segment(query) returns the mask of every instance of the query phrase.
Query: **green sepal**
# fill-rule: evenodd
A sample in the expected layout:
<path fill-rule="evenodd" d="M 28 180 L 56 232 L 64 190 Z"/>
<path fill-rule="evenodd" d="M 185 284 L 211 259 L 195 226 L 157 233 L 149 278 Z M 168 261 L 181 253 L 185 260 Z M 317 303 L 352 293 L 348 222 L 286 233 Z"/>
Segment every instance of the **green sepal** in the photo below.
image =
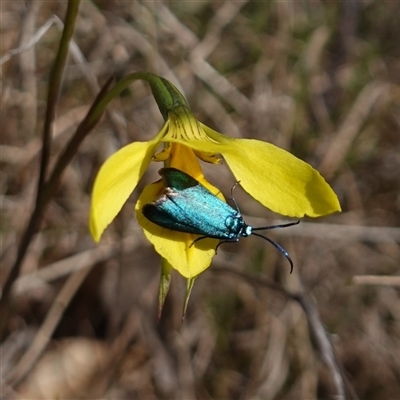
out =
<path fill-rule="evenodd" d="M 197 276 L 187 279 L 187 284 L 185 298 L 183 310 L 182 315 L 182 323 L 185 317 L 188 304 L 192 289 L 194 285 L 195 279 L 196 281 Z"/>
<path fill-rule="evenodd" d="M 153 75 L 153 77 L 148 80 L 155 100 L 164 119 L 167 120 L 169 111 L 182 106 L 188 107 L 188 104 L 186 100 L 177 88 L 170 82 L 164 78 Z"/>
<path fill-rule="evenodd" d="M 188 108 L 188 104 L 185 98 L 175 86 L 169 81 L 157 75 L 148 72 L 140 71 L 128 75 L 116 82 L 114 86 L 103 98 L 99 108 L 102 112 L 110 101 L 121 94 L 130 84 L 137 80 L 144 80 L 149 84 L 154 98 L 165 121 L 168 119 L 168 114 L 170 111 L 182 106 Z"/>
<path fill-rule="evenodd" d="M 171 280 L 171 275 L 172 269 L 173 267 L 164 259 L 162 259 L 162 263 L 160 279 L 159 292 L 158 315 L 158 320 L 160 320 L 162 312 L 166 297 L 169 291 Z"/>

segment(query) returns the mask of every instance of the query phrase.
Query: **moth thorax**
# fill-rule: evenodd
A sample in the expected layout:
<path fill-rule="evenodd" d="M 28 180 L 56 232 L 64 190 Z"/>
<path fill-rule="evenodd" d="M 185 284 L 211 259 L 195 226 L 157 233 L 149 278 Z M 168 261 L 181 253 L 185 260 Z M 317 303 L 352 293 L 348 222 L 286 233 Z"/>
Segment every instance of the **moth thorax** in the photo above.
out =
<path fill-rule="evenodd" d="M 247 226 L 244 221 L 242 217 L 239 213 L 235 214 L 227 217 L 225 221 L 225 225 L 227 229 L 227 233 L 230 238 L 237 238 L 240 236 L 248 236 L 245 232 Z M 250 229 L 250 235 L 251 233 L 251 227 Z"/>

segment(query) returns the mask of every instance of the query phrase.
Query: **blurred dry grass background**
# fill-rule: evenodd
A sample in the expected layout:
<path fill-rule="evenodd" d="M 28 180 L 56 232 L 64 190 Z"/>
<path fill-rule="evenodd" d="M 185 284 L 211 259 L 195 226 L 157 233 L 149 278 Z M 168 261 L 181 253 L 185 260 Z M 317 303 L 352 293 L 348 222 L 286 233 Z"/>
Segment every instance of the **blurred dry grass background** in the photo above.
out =
<path fill-rule="evenodd" d="M 109 75 L 120 77 L 129 72 L 147 70 L 165 76 L 183 90 L 195 115 L 206 124 L 228 135 L 263 139 L 287 149 L 319 169 L 338 193 L 344 212 L 270 235 L 288 250 L 295 262 L 295 272 L 289 276 L 287 262 L 279 253 L 256 238 L 221 247 L 210 269 L 196 281 L 185 322 L 179 322 L 186 283 L 175 275 L 161 322 L 155 322 L 160 261 L 142 234 L 133 215 L 133 204 L 145 183 L 156 179 L 159 165 L 153 166 L 98 246 L 88 235 L 87 220 L 91 188 L 96 172 L 106 157 L 128 142 L 152 138 L 163 121 L 146 85 L 137 83 L 109 107 L 107 114 L 86 141 L 63 177 L 62 184 L 29 251 L 12 296 L 12 313 L 1 350 L 1 379 L 15 378 L 16 388 L 2 384 L 3 398 L 36 399 L 328 399 L 335 393 L 332 375 L 319 355 L 301 306 L 275 291 L 255 285 L 223 269 L 227 268 L 276 282 L 292 293 L 306 293 L 313 298 L 348 381 L 348 399 L 400 399 L 400 247 L 400 10 L 399 1 L 349 0 L 341 2 L 296 1 L 112 1 L 82 2 L 57 110 L 52 153 L 55 159 Z M 60 21 L 65 15 L 67 1 L 14 1 L 1 2 L 1 41 L 3 60 L 1 75 L 1 274 L 3 283 L 16 254 L 16 244 L 32 210 L 37 179 L 48 78 L 60 37 Z M 261 223 L 276 218 L 238 189 L 237 199 L 248 222 Z M 204 167 L 209 180 L 228 194 L 234 179 L 227 167 Z M 32 361 L 45 349 L 38 363 Z M 24 47 L 33 38 L 36 44 Z M 16 47 L 23 51 L 7 53 Z"/>

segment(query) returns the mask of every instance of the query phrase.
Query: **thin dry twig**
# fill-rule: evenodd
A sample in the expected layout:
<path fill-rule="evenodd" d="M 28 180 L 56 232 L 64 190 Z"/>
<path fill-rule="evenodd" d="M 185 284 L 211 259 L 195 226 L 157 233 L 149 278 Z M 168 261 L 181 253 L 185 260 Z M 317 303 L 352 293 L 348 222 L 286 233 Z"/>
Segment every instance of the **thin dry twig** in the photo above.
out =
<path fill-rule="evenodd" d="M 221 34 L 224 28 L 237 16 L 244 5 L 248 3 L 248 0 L 236 0 L 235 2 L 229 1 L 225 1 L 217 11 L 208 24 L 208 28 L 204 37 L 193 50 L 192 53 L 195 57 L 199 57 L 206 60 L 216 48 L 221 40 Z"/>
<path fill-rule="evenodd" d="M 374 106 L 382 95 L 388 92 L 390 85 L 386 83 L 377 82 L 373 81 L 364 88 L 358 96 L 351 109 L 346 116 L 338 132 L 329 146 L 318 168 L 319 171 L 328 179 L 334 175 L 346 156 L 353 142 L 366 119 L 370 114 Z"/>
<path fill-rule="evenodd" d="M 25 146 L 21 147 L 5 145 L 0 145 L 0 151 L 2 158 L 2 163 L 14 165 L 18 168 L 24 167 L 34 160 L 34 158 L 38 156 L 41 148 L 41 139 L 37 137 L 33 137 Z M 88 112 L 89 106 L 85 105 L 83 106 L 79 106 L 70 109 L 58 117 L 54 122 L 54 128 L 52 137 L 54 145 L 73 127 L 79 124 Z"/>
<path fill-rule="evenodd" d="M 251 396 L 254 398 L 265 399 L 263 398 L 274 399 L 284 384 L 289 372 L 289 364 L 285 356 L 285 352 L 288 340 L 288 327 L 278 318 L 272 316 L 272 322 L 270 328 L 268 344 L 268 348 L 264 353 L 264 357 L 261 364 L 259 373 L 259 379 L 263 379 L 261 383 L 256 381 L 254 386 L 257 396 Z"/>
<path fill-rule="evenodd" d="M 21 293 L 45 282 L 50 282 L 65 276 L 71 274 L 53 304 L 35 337 L 30 347 L 25 353 L 13 370 L 7 375 L 5 382 L 9 387 L 14 387 L 20 383 L 38 360 L 48 344 L 54 331 L 70 302 L 88 274 L 96 263 L 109 259 L 123 248 L 126 251 L 132 251 L 138 246 L 138 242 L 133 235 L 124 239 L 123 243 L 110 243 L 99 246 L 95 248 L 72 256 L 43 268 L 32 274 L 19 278 L 14 287 L 14 292 Z M 132 319 L 129 318 L 119 337 L 115 342 L 111 354 L 113 359 L 121 353 L 121 347 L 126 346 L 136 331 L 136 327 L 132 325 Z M 125 338 L 121 343 L 121 338 Z"/>
<path fill-rule="evenodd" d="M 134 251 L 139 244 L 136 235 L 125 237 L 122 243 L 116 242 L 108 243 L 104 242 L 92 249 L 78 253 L 46 266 L 31 274 L 21 276 L 15 283 L 13 289 L 13 294 L 18 295 L 32 289 L 45 283 L 49 283 L 85 268 L 89 265 L 93 266 L 95 264 L 109 259 L 118 253 L 122 247 L 126 252 Z"/>
<path fill-rule="evenodd" d="M 10 59 L 14 56 L 28 51 L 39 42 L 46 32 L 54 25 L 62 32 L 64 28 L 64 22 L 56 15 L 52 15 L 33 35 L 30 31 L 26 33 L 32 38 L 27 42 L 22 41 L 22 45 L 5 53 L 0 59 L 0 65 Z M 71 38 L 69 45 L 69 50 L 72 57 L 75 61 L 85 77 L 93 93 L 95 94 L 101 89 L 96 77 L 88 66 L 88 62 L 82 52 L 75 40 Z M 115 110 L 108 110 L 106 111 L 110 118 L 114 128 L 119 132 L 126 127 L 121 126 L 121 118 Z M 34 104 L 36 100 L 35 91 L 30 89 L 25 91 L 31 94 Z M 36 126 L 36 121 L 25 125 L 31 128 Z M 24 78 L 24 82 L 28 79 L 26 70 L 22 75 Z M 34 2 L 35 5 L 34 10 L 38 9 L 40 2 Z M 34 58 L 34 53 L 30 56 Z M 27 120 L 23 117 L 23 121 Z M 26 31 L 27 27 L 24 28 Z"/>
<path fill-rule="evenodd" d="M 323 52 L 331 34 L 330 30 L 324 25 L 315 30 L 309 42 L 305 56 L 305 64 L 309 74 L 310 85 L 310 91 L 309 95 L 311 104 L 316 118 L 320 126 L 322 134 L 331 134 L 334 130 L 333 124 L 330 117 L 328 108 L 325 97 L 323 96 L 327 83 L 327 77 L 322 65 Z"/>
<path fill-rule="evenodd" d="M 36 55 L 34 49 L 31 48 L 20 54 L 19 63 L 21 71 L 21 87 L 23 91 L 28 94 L 29 100 L 21 110 L 23 114 L 21 119 L 22 131 L 25 135 L 35 129 L 37 121 L 37 90 L 36 67 Z M 29 4 L 27 13 L 23 21 L 21 28 L 21 48 L 34 34 L 37 14 L 41 5 L 41 1 L 36 1 Z"/>
<path fill-rule="evenodd" d="M 0 331 L 3 335 L 9 312 L 8 304 L 10 292 L 15 281 L 18 277 L 27 251 L 34 236 L 38 230 L 45 211 L 53 195 L 59 184 L 61 176 L 71 161 L 80 145 L 88 134 L 98 122 L 102 115 L 103 109 L 99 109 L 99 104 L 111 85 L 112 79 L 109 79 L 104 85 L 102 90 L 94 101 L 86 117 L 77 128 L 75 133 L 59 158 L 55 166 L 42 191 L 41 200 L 37 202 L 29 221 L 19 243 L 17 256 L 4 285 L 2 296 L 0 300 Z"/>
<path fill-rule="evenodd" d="M 181 87 L 178 79 L 166 61 L 153 46 L 150 42 L 144 35 L 129 24 L 123 21 L 119 21 L 119 24 L 110 29 L 111 34 L 115 39 L 117 41 L 123 41 L 135 43 L 135 48 L 147 58 L 151 61 L 151 65 L 152 69 L 159 69 L 166 78 L 174 82 L 174 83 L 180 91 L 184 92 L 182 87 Z"/>
<path fill-rule="evenodd" d="M 9 313 L 9 297 L 13 283 L 18 277 L 27 251 L 34 235 L 39 229 L 41 220 L 44 212 L 58 184 L 61 175 L 70 160 L 76 152 L 69 153 L 73 146 L 68 145 L 65 150 L 67 154 L 63 153 L 53 171 L 53 173 L 46 183 L 46 174 L 50 158 L 51 142 L 52 140 L 51 133 L 55 116 L 57 99 L 59 94 L 63 70 L 67 58 L 69 41 L 72 36 L 76 18 L 78 12 L 80 0 L 70 0 L 67 7 L 65 28 L 63 31 L 55 62 L 49 79 L 46 114 L 44 123 L 43 134 L 42 152 L 35 207 L 30 219 L 20 240 L 16 259 L 5 282 L 0 303 L 0 336 L 3 336 Z M 85 135 L 77 130 L 77 135 L 70 140 L 74 146 L 77 141 L 82 141 Z M 91 130 L 95 121 L 91 121 L 92 125 L 89 128 L 84 124 L 89 122 L 85 120 L 79 127 L 86 129 L 86 134 Z M 107 88 L 111 82 L 108 82 L 106 86 Z"/>
<path fill-rule="evenodd" d="M 392 227 L 363 226 L 351 225 L 345 225 L 321 223 L 301 222 L 295 229 L 285 230 L 280 230 L 278 234 L 282 236 L 305 237 L 310 237 L 331 240 L 346 240 L 347 242 L 360 241 L 365 241 L 375 243 L 400 243 L 400 228 Z M 258 218 L 246 218 L 247 222 L 253 221 L 257 222 Z M 272 222 L 276 224 L 282 223 L 282 220 Z"/>
<path fill-rule="evenodd" d="M 119 334 L 113 342 L 104 362 L 104 367 L 99 369 L 94 379 L 95 384 L 91 384 L 88 388 L 90 397 L 97 398 L 102 397 L 110 385 L 115 374 L 115 367 L 122 354 L 124 353 L 131 342 L 138 334 L 140 330 L 140 321 L 141 319 L 140 310 L 135 308 L 130 313 L 125 320 L 125 322 Z"/>
<path fill-rule="evenodd" d="M 247 114 L 251 108 L 251 103 L 247 97 L 242 93 L 205 60 L 201 55 L 191 51 L 189 58 L 190 65 L 195 75 L 208 85 L 235 109 L 241 114 Z M 170 30 L 172 34 L 176 37 L 178 41 L 182 42 L 187 49 L 192 49 L 201 44 L 196 35 L 180 22 L 176 16 L 165 6 L 160 3 L 158 7 L 154 10 L 157 16 Z M 233 17 L 236 14 L 230 12 L 229 15 Z M 241 7 L 243 4 L 239 4 Z M 205 47 L 208 49 L 208 45 Z"/>
<path fill-rule="evenodd" d="M 336 389 L 335 400 L 346 400 L 345 380 L 337 359 L 335 355 L 333 347 L 329 339 L 328 335 L 323 326 L 319 313 L 317 309 L 309 297 L 304 293 L 302 293 L 294 296 L 302 307 L 306 316 L 311 331 L 315 339 L 321 355 L 332 376 Z"/>
<path fill-rule="evenodd" d="M 357 275 L 352 277 L 352 283 L 358 285 L 374 285 L 393 286 L 400 287 L 400 276 L 388 276 L 366 275 Z"/>
<path fill-rule="evenodd" d="M 32 35 L 29 41 L 18 47 L 10 50 L 3 55 L 0 59 L 0 65 L 6 62 L 14 56 L 26 51 L 30 49 L 40 41 L 43 36 L 51 27 L 55 23 L 57 18 L 56 16 L 53 16 L 47 20 L 36 32 L 36 33 Z"/>
<path fill-rule="evenodd" d="M 319 314 L 317 309 L 309 298 L 305 293 L 291 293 L 279 285 L 261 278 L 254 278 L 241 272 L 222 267 L 213 268 L 213 272 L 230 274 L 246 281 L 253 285 L 267 288 L 278 292 L 286 297 L 299 303 L 303 309 L 307 319 L 310 329 L 310 330 L 315 338 L 319 351 L 332 376 L 335 386 L 336 391 L 335 396 L 336 400 L 346 400 L 345 380 L 335 355 L 334 350 L 327 333 L 324 328 Z M 348 391 L 352 392 L 352 388 Z"/>
<path fill-rule="evenodd" d="M 93 266 L 87 266 L 71 275 L 66 282 L 51 307 L 43 323 L 37 333 L 29 349 L 24 354 L 15 367 L 6 377 L 5 380 L 6 385 L 14 387 L 21 382 L 42 354 L 50 340 L 66 308 L 90 271 Z"/>

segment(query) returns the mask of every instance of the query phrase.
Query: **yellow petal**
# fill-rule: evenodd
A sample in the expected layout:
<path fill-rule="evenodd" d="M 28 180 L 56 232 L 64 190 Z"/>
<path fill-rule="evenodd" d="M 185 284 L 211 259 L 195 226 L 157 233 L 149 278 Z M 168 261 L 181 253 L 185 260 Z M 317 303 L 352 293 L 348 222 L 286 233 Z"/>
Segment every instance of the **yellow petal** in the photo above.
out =
<path fill-rule="evenodd" d="M 248 139 L 234 139 L 222 135 L 201 124 L 202 128 L 211 140 L 205 141 L 188 140 L 184 141 L 178 139 L 174 141 L 184 144 L 196 150 L 222 154 L 236 178 L 247 192 L 265 206 L 273 211 L 287 216 L 298 217 L 308 216 L 316 217 L 336 212 L 341 210 L 337 196 L 317 170 L 288 152 L 269 143 Z"/>
<path fill-rule="evenodd" d="M 144 205 L 153 201 L 159 197 L 164 191 L 164 187 L 162 181 L 158 181 L 145 187 L 136 204 L 136 215 L 139 223 L 142 227 L 147 238 L 154 246 L 156 251 L 175 269 L 186 278 L 190 279 L 196 276 L 208 268 L 215 253 L 215 249 L 218 243 L 217 239 L 207 239 L 201 240 L 193 244 L 194 240 L 199 236 L 163 228 L 151 222 L 142 214 L 141 210 Z"/>
<path fill-rule="evenodd" d="M 105 229 L 116 216 L 136 186 L 138 182 L 144 173 L 151 159 L 159 144 L 159 140 L 153 140 L 149 142 L 136 142 L 125 146 L 108 158 L 99 171 L 94 184 L 91 201 L 90 220 L 90 230 L 94 240 L 99 241 L 102 234 Z"/>
<path fill-rule="evenodd" d="M 240 185 L 257 200 L 273 211 L 287 216 L 300 217 L 307 215 L 311 217 L 316 217 L 332 213 L 341 210 L 337 196 L 318 171 L 303 161 L 294 156 L 290 153 L 271 144 L 256 140 L 242 139 L 235 139 L 229 151 L 222 153 L 225 159 L 236 178 L 240 181 Z"/>

